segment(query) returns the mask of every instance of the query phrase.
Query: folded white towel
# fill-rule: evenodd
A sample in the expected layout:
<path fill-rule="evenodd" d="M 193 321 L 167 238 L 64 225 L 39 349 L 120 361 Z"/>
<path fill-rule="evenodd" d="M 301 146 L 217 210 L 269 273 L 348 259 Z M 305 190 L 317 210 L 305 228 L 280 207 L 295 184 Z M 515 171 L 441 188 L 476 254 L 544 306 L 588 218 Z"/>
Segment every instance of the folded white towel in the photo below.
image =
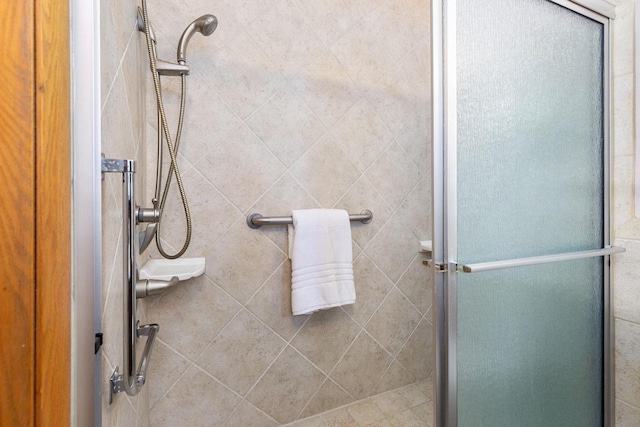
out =
<path fill-rule="evenodd" d="M 323 209 L 293 210 L 293 227 L 289 225 L 289 256 L 292 262 L 292 310 L 294 315 L 308 314 L 318 310 L 355 303 L 355 292 L 352 257 L 351 229 L 348 213 L 343 210 Z"/>

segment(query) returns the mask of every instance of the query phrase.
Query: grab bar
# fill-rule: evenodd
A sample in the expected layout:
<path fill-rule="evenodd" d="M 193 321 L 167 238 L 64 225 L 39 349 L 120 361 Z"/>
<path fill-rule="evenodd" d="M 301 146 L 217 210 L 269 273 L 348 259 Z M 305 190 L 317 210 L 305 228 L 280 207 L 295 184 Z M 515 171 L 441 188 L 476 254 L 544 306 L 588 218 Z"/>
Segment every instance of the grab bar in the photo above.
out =
<path fill-rule="evenodd" d="M 136 316 L 137 303 L 136 286 L 137 279 L 136 268 L 136 225 L 141 219 L 137 216 L 145 210 L 135 205 L 135 173 L 136 165 L 134 160 L 106 159 L 102 158 L 102 173 L 121 173 L 123 177 L 122 197 L 123 221 L 123 283 L 125 288 L 123 294 L 123 370 L 121 375 L 117 366 L 110 379 L 111 384 L 109 402 L 111 403 L 115 394 L 123 391 L 132 396 L 137 395 L 146 380 L 147 369 L 159 327 L 157 324 L 151 324 L 138 326 Z M 136 343 L 139 336 L 148 336 L 139 365 L 136 365 Z"/>
<path fill-rule="evenodd" d="M 259 228 L 264 225 L 282 225 L 293 224 L 293 219 L 291 216 L 273 217 L 264 217 L 258 213 L 252 213 L 247 218 L 247 224 L 250 228 L 255 229 Z M 371 222 L 373 218 L 373 214 L 370 210 L 366 209 L 359 214 L 350 214 L 349 218 L 352 223 L 358 221 L 367 224 Z"/>
<path fill-rule="evenodd" d="M 456 264 L 456 271 L 462 273 L 474 273 L 516 267 L 526 266 L 547 263 L 559 262 L 580 259 L 618 254 L 627 251 L 624 247 L 609 246 L 600 249 L 549 255 L 530 257 L 515 259 L 488 262 L 469 264 Z"/>

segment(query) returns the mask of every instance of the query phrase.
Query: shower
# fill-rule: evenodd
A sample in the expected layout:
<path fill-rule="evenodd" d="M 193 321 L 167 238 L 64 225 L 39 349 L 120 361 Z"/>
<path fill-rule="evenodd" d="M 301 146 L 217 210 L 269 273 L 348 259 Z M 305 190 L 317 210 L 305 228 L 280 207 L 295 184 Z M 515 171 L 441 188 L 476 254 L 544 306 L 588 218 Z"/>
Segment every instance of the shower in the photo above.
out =
<path fill-rule="evenodd" d="M 157 218 L 157 222 L 152 222 L 140 236 L 140 254 L 146 249 L 154 237 L 159 252 L 164 258 L 173 259 L 181 257 L 186 251 L 191 241 L 192 229 L 191 215 L 182 179 L 177 162 L 177 155 L 181 140 L 185 114 L 187 89 L 186 80 L 190 70 L 186 63 L 186 53 L 188 44 L 195 33 L 200 33 L 204 36 L 209 36 L 216 30 L 218 23 L 217 18 L 210 14 L 203 15 L 192 22 L 186 27 L 179 40 L 177 52 L 177 63 L 163 61 L 157 57 L 156 46 L 157 41 L 154 30 L 149 22 L 146 1 L 142 0 L 142 9 L 138 14 L 138 29 L 145 33 L 146 42 L 157 105 L 158 136 L 157 145 L 157 163 L 155 187 L 155 193 L 152 201 L 154 208 L 149 213 Z M 186 224 L 186 235 L 182 248 L 174 254 L 170 254 L 163 248 L 160 234 L 164 210 L 173 175 L 178 186 Z M 160 78 L 161 75 L 172 76 L 179 76 L 181 80 L 181 90 L 179 116 L 175 137 L 172 137 L 168 124 L 162 96 L 162 90 Z M 163 175 L 162 171 L 163 147 L 165 141 L 170 158 L 170 167 L 165 180 L 164 188 L 162 188 Z M 141 215 L 148 211 L 140 209 Z"/>
<path fill-rule="evenodd" d="M 177 59 L 178 63 L 182 64 L 186 63 L 186 52 L 187 46 L 190 40 L 195 33 L 198 32 L 205 36 L 209 36 L 216 30 L 218 23 L 217 18 L 211 14 L 207 14 L 200 17 L 193 21 L 183 32 L 179 40 L 177 51 Z"/>

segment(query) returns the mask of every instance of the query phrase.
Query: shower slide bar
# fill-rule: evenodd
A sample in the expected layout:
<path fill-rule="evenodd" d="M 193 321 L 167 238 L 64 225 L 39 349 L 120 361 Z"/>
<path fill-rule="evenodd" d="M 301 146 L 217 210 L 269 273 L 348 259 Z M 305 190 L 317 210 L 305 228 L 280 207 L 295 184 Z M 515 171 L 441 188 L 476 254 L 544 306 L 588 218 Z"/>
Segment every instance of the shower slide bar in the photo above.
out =
<path fill-rule="evenodd" d="M 123 297 L 123 370 L 121 375 L 117 366 L 110 379 L 111 384 L 109 400 L 111 404 L 114 395 L 122 391 L 131 396 L 137 395 L 146 381 L 149 363 L 159 326 L 155 324 L 139 325 L 136 316 L 137 303 L 136 238 L 136 226 L 138 222 L 154 222 L 156 218 L 152 215 L 144 215 L 146 209 L 138 207 L 135 203 L 135 161 L 127 159 L 106 159 L 102 158 L 102 173 L 121 173 L 123 177 L 122 205 L 123 213 L 123 281 L 124 286 Z M 139 363 L 136 367 L 136 342 L 141 335 L 147 338 Z"/>
<path fill-rule="evenodd" d="M 580 259 L 605 256 L 626 252 L 625 248 L 613 246 L 609 246 L 600 249 L 549 255 L 531 257 L 507 260 L 469 264 L 456 264 L 456 271 L 462 273 L 474 273 L 501 269 L 526 266 L 540 264 L 566 261 Z"/>
<path fill-rule="evenodd" d="M 293 219 L 291 216 L 273 217 L 264 217 L 258 213 L 252 213 L 247 218 L 247 225 L 253 229 L 257 229 L 264 225 L 282 225 L 293 224 Z M 349 218 L 351 222 L 362 222 L 363 224 L 367 224 L 371 222 L 373 218 L 373 214 L 370 210 L 366 209 L 359 214 L 350 214 Z"/>

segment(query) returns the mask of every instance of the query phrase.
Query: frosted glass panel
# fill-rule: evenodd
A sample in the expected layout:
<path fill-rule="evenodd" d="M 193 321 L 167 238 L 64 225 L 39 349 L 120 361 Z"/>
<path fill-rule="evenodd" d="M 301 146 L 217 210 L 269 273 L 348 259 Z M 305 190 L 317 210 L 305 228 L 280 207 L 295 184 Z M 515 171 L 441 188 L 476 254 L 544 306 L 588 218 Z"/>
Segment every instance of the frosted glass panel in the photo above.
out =
<path fill-rule="evenodd" d="M 603 25 L 547 0 L 457 0 L 457 100 L 458 104 L 457 187 L 457 261 L 464 264 L 601 248 L 604 243 L 604 194 Z M 458 318 L 457 355 L 459 426 L 602 426 L 603 259 L 596 258 L 471 274 L 457 274 Z"/>
<path fill-rule="evenodd" d="M 603 148 L 603 28 L 601 24 L 546 0 L 459 0 L 457 13 L 458 63 L 458 259 L 468 263 L 600 248 L 603 242 Z"/>
<path fill-rule="evenodd" d="M 459 426 L 584 427 L 602 425 L 602 295 L 602 258 L 588 259 L 479 273 L 458 275 L 458 408 Z"/>

